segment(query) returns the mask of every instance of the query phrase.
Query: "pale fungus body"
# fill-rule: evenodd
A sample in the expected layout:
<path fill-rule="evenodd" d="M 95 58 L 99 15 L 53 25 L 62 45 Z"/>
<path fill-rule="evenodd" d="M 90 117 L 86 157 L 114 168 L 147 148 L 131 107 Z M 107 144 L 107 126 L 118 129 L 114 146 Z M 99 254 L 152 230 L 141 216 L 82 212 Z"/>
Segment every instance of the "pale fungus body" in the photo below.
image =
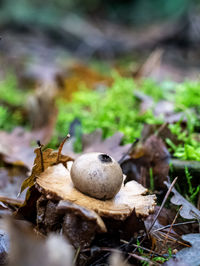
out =
<path fill-rule="evenodd" d="M 100 153 L 86 153 L 77 158 L 74 162 L 71 169 L 71 178 L 75 187 L 80 191 L 90 196 L 95 198 L 104 200 L 113 198 L 117 194 L 121 187 L 123 180 L 123 174 L 120 165 L 112 158 L 106 154 Z"/>

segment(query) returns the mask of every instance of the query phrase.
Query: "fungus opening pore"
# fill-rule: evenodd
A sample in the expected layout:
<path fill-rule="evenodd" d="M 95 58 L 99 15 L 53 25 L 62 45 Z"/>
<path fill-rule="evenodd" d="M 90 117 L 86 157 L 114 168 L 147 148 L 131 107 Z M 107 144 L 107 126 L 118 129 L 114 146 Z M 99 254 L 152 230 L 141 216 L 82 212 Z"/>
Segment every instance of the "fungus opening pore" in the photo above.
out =
<path fill-rule="evenodd" d="M 99 155 L 98 156 L 99 160 L 103 163 L 108 163 L 112 162 L 112 161 L 111 157 L 106 154 L 101 154 Z"/>

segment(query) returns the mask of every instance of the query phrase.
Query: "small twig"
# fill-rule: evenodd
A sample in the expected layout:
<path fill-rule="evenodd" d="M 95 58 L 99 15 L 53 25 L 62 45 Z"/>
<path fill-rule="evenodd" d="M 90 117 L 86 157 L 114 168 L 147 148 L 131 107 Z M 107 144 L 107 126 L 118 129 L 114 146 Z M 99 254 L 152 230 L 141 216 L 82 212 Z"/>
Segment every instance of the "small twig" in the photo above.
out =
<path fill-rule="evenodd" d="M 175 184 L 178 178 L 179 177 L 176 177 L 171 184 L 165 196 L 158 212 L 154 219 L 154 220 L 151 225 L 148 231 L 147 230 L 148 234 L 151 232 L 151 231 L 155 223 L 163 208 L 165 203 L 168 198 L 170 193 L 171 193 L 171 191 Z"/>
<path fill-rule="evenodd" d="M 196 221 L 188 221 L 186 222 L 185 222 L 173 224 L 173 227 L 178 226 L 189 224 L 193 224 L 198 222 Z M 171 227 L 171 225 L 167 225 L 165 226 L 164 226 L 160 228 L 154 230 L 153 232 L 162 231 L 163 230 Z"/>
<path fill-rule="evenodd" d="M 168 237 L 176 220 L 180 212 L 180 210 L 184 207 L 182 206 L 181 206 L 175 216 L 170 227 L 169 231 L 168 231 L 165 239 L 163 245 L 165 245 L 168 239 Z"/>
<path fill-rule="evenodd" d="M 170 235 L 167 237 L 171 239 L 169 240 L 175 243 L 177 243 L 186 247 L 191 247 L 191 245 L 189 245 L 176 239 L 176 238 L 171 235 Z M 159 232 L 159 233 L 163 238 L 161 239 L 165 239 L 166 237 L 166 233 L 162 232 Z"/>
<path fill-rule="evenodd" d="M 150 265 L 154 264 L 147 258 L 145 258 L 141 256 L 131 253 L 127 252 L 123 252 L 117 249 L 104 247 L 102 247 L 98 249 L 100 250 L 98 251 L 114 252 L 120 253 L 121 254 L 125 253 L 130 256 L 140 261 L 144 261 L 148 262 Z M 80 251 L 80 253 L 83 253 L 88 252 L 92 249 L 89 248 L 87 248 Z M 155 263 L 154 265 L 156 265 Z"/>
<path fill-rule="evenodd" d="M 156 133 L 157 136 L 159 136 L 162 131 L 167 125 L 169 123 L 166 122 L 162 124 L 158 129 Z"/>
<path fill-rule="evenodd" d="M 73 265 L 75 265 L 76 262 L 80 252 L 80 247 L 78 247 L 75 253 L 73 261 Z"/>
<path fill-rule="evenodd" d="M 156 253 L 156 252 L 144 247 L 142 247 L 142 246 L 131 243 L 130 245 L 137 248 L 138 249 L 139 248 L 144 250 L 145 251 L 150 252 L 155 255 L 157 256 L 161 256 L 165 257 L 167 256 L 163 255 Z M 121 242 L 125 244 L 129 244 L 129 242 L 124 240 L 120 240 Z"/>
<path fill-rule="evenodd" d="M 129 151 L 125 152 L 118 162 L 120 165 L 122 163 L 125 157 L 129 154 L 130 154 L 130 153 L 138 142 L 139 140 L 137 137 L 134 142 L 133 142 L 131 146 L 128 150 Z"/>
<path fill-rule="evenodd" d="M 42 173 L 44 170 L 44 164 L 43 157 L 42 148 L 43 144 L 42 146 L 39 139 L 37 142 L 37 143 L 39 147 L 41 160 L 41 165 Z"/>
<path fill-rule="evenodd" d="M 0 202 L 5 203 L 3 204 L 11 205 L 16 207 L 20 207 L 21 205 L 21 204 L 25 201 L 21 199 L 17 199 L 1 196 L 0 197 Z"/>
<path fill-rule="evenodd" d="M 61 156 L 62 149 L 66 141 L 70 138 L 70 134 L 66 134 L 68 135 L 64 138 L 59 147 L 57 157 L 56 164 L 59 163 L 60 159 L 60 154 Z"/>
<path fill-rule="evenodd" d="M 126 262 L 128 262 L 131 256 L 129 255 L 125 261 Z M 142 244 L 146 237 L 147 236 L 143 237 L 143 238 L 140 243 L 141 244 Z M 133 253 L 137 251 L 136 250 L 139 248 L 135 247 L 136 248 L 132 251 Z M 132 243 L 131 242 L 131 244 L 132 244 Z"/>

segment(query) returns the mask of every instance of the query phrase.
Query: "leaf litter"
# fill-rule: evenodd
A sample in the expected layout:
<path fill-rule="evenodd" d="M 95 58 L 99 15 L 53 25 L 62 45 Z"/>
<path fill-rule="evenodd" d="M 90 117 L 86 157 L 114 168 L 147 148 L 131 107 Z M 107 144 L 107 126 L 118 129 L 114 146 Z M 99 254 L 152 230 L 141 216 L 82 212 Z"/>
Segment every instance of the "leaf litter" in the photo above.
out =
<path fill-rule="evenodd" d="M 6 135 L 2 131 L 3 137 L 1 147 L 1 154 L 4 162 L 24 167 L 32 171 L 31 175 L 22 184 L 21 191 L 28 189 L 26 199 L 23 204 L 11 203 L 12 209 L 17 210 L 14 214 L 15 217 L 29 220 L 37 231 L 45 238 L 52 232 L 61 233 L 73 244 L 77 251 L 76 258 L 78 263 L 88 263 L 93 259 L 105 261 L 108 254 L 114 253 L 109 262 L 115 266 L 119 254 L 125 255 L 132 264 L 136 260 L 143 260 L 151 264 L 151 260 L 146 258 L 147 254 L 130 244 L 141 240 L 141 248 L 146 248 L 164 258 L 168 258 L 169 247 L 174 250 L 173 257 L 177 256 L 179 263 L 181 260 L 177 252 L 190 242 L 187 237 L 182 239 L 176 230 L 175 221 L 170 220 L 165 221 L 156 216 L 152 219 L 157 219 L 152 231 L 150 232 L 151 240 L 145 234 L 144 228 L 150 228 L 154 220 L 147 226 L 147 221 L 155 207 L 155 195 L 143 195 L 148 191 L 143 187 L 148 187 L 157 193 L 166 191 L 163 181 L 168 180 L 170 155 L 163 141 L 162 133 L 165 128 L 161 126 L 157 135 L 148 134 L 135 145 L 130 144 L 121 145 L 123 135 L 119 132 L 107 139 L 103 140 L 101 130 L 82 136 L 83 152 L 97 151 L 109 154 L 119 161 L 127 177 L 121 192 L 117 195 L 116 205 L 110 202 L 99 202 L 95 199 L 91 199 L 77 191 L 70 190 L 66 193 L 66 187 L 72 187 L 68 163 L 78 156 L 66 143 L 63 148 L 64 155 L 51 149 L 45 149 L 41 146 L 35 150 L 36 157 L 33 165 L 34 156 L 32 142 L 39 138 L 44 144 L 48 138 L 44 137 L 48 130 L 29 133 L 18 130 Z M 199 210 L 186 200 L 173 188 L 174 196 L 170 199 L 173 204 L 183 206 L 179 215 L 186 219 L 199 219 Z M 177 122 L 183 114 L 174 117 L 174 107 L 171 103 L 164 109 L 165 102 L 159 102 L 154 108 L 155 114 L 163 113 L 166 123 Z M 152 99 L 142 96 L 142 110 L 153 104 Z M 99 254 L 95 259 L 95 253 L 89 252 L 90 248 L 94 248 L 99 246 Z M 124 246 L 119 244 L 123 236 L 126 240 Z M 31 257 L 27 252 L 27 256 L 23 255 L 28 261 Z M 28 241 L 32 242 L 34 248 L 35 244 L 31 237 Z M 141 212 L 140 205 L 146 206 Z M 8 151 L 9 143 L 14 143 Z M 114 243 L 110 248 L 109 240 Z M 126 265 L 122 258 L 121 264 Z M 186 251 L 182 256 L 188 256 Z M 135 197 L 134 205 L 131 201 Z M 130 200 L 131 206 L 126 203 Z M 143 228 L 140 233 L 138 228 Z M 135 194 L 135 188 L 139 189 Z M 165 134 L 170 135 L 167 130 Z M 187 119 L 183 119 L 186 124 Z M 125 194 L 122 198 L 120 194 Z M 151 207 L 147 207 L 150 202 Z M 148 219 L 144 221 L 146 215 Z M 25 233 L 25 238 L 29 235 Z M 197 245 L 198 240 L 193 245 Z M 102 256 L 102 252 L 107 254 Z M 139 185 L 137 181 L 144 186 Z"/>
<path fill-rule="evenodd" d="M 188 219 L 197 219 L 199 222 L 200 218 L 200 211 L 192 204 L 188 201 L 174 188 L 173 187 L 172 191 L 174 195 L 173 196 L 171 199 L 171 202 L 175 205 L 182 206 L 182 209 L 180 210 L 180 214 L 183 218 Z M 167 187 L 169 187 L 169 182 L 164 182 Z"/>
<path fill-rule="evenodd" d="M 27 197 L 22 206 L 18 209 L 16 217 L 22 217 L 31 221 L 42 234 L 47 235 L 51 232 L 58 232 L 62 231 L 63 235 L 68 238 L 75 248 L 82 249 L 86 248 L 97 241 L 101 234 L 113 235 L 111 226 L 113 217 L 116 222 L 116 228 L 123 228 L 124 234 L 126 230 L 123 227 L 128 225 L 128 220 L 133 219 L 128 217 L 136 217 L 135 225 L 139 222 L 140 226 L 145 223 L 139 220 L 141 217 L 149 216 L 153 210 L 155 205 L 155 195 L 143 196 L 148 191 L 143 186 L 138 184 L 134 179 L 128 181 L 116 196 L 116 200 L 101 201 L 87 196 L 76 190 L 70 180 L 70 166 L 74 159 L 66 155 L 62 155 L 60 149 L 58 153 L 50 149 L 43 149 L 41 145 L 40 147 L 35 149 L 36 156 L 30 177 L 24 181 L 21 190 L 28 188 Z M 134 160 L 134 164 L 138 162 L 138 158 L 143 168 L 141 172 L 140 164 L 135 166 L 138 170 L 138 175 L 142 177 L 142 171 L 146 171 L 146 178 L 151 166 L 153 166 L 153 172 L 154 176 L 158 175 L 160 179 L 167 176 L 169 169 L 169 154 L 161 140 L 155 136 L 150 136 L 144 143 L 140 143 L 138 147 L 134 147 L 129 156 L 131 159 L 125 159 L 122 164 L 127 161 Z M 168 245 L 179 250 L 184 244 L 177 233 L 172 230 L 168 236 Z M 101 132 L 95 137 L 86 139 L 84 146 L 87 152 L 92 151 L 92 140 L 95 140 L 94 149 L 101 143 Z M 122 135 L 116 134 L 110 144 L 105 146 L 107 151 L 114 151 L 121 140 Z M 158 243 L 165 243 L 166 235 L 157 237 L 155 234 L 151 237 L 158 240 L 156 246 L 162 247 L 156 251 L 161 253 L 167 249 Z M 130 150 L 130 144 L 125 149 L 119 146 L 118 159 Z M 132 228 L 126 236 L 129 241 L 133 232 Z M 27 210 L 36 215 L 26 216 Z M 80 252 L 79 259 L 80 261 L 84 260 Z M 153 207 L 143 207 L 149 204 Z M 174 245 L 174 241 L 180 243 Z M 61 150 L 64 143 L 64 141 L 61 145 Z M 162 223 L 159 227 L 165 226 Z M 104 144 L 109 143 L 104 140 Z M 105 152 L 105 148 L 101 151 Z M 142 206 L 143 210 L 139 210 Z M 137 211 L 135 215 L 133 211 Z"/>
<path fill-rule="evenodd" d="M 117 161 L 119 161 L 123 156 L 123 155 L 127 153 L 131 146 L 131 144 L 121 145 L 122 140 L 124 135 L 120 132 L 117 132 L 109 138 L 103 139 L 103 134 L 102 129 L 98 129 L 93 132 L 88 134 L 83 134 L 82 139 L 82 153 L 95 152 L 99 152 L 103 153 L 108 154 L 112 157 Z M 73 137 L 71 141 L 69 138 L 69 142 L 66 142 L 63 147 L 63 152 L 64 154 L 68 154 L 72 157 L 75 158 L 79 156 L 81 154 L 73 152 L 74 151 L 73 145 L 74 141 Z"/>
<path fill-rule="evenodd" d="M 46 143 L 47 139 L 45 135 L 49 129 L 45 127 L 38 130 L 34 130 L 31 132 L 26 131 L 22 128 L 16 128 L 10 133 L 2 131 L 0 131 L 0 154 L 4 162 L 7 163 L 20 166 L 24 166 L 25 167 L 29 170 L 31 170 L 33 165 L 34 159 L 34 153 L 33 153 L 36 142 L 39 139 L 45 143 Z"/>
<path fill-rule="evenodd" d="M 25 189 L 34 185 L 35 179 L 38 175 L 50 166 L 57 163 L 58 153 L 59 152 L 55 152 L 51 149 L 47 149 L 41 153 L 41 148 L 36 148 L 35 151 L 36 157 L 34 161 L 34 166 L 33 166 L 31 175 L 23 182 L 20 193 Z M 62 156 L 58 159 L 61 160 L 58 162 L 66 163 L 67 161 L 71 161 L 74 160 L 69 157 L 64 155 L 60 155 Z M 42 158 L 41 156 L 42 154 Z"/>

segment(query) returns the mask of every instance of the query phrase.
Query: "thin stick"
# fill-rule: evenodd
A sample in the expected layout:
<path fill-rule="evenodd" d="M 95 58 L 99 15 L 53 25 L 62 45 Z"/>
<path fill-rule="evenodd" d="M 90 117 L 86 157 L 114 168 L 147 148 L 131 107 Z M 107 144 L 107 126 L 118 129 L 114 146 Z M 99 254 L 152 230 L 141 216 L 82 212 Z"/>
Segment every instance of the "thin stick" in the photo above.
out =
<path fill-rule="evenodd" d="M 173 224 L 174 227 L 177 226 L 191 224 L 197 223 L 197 221 L 189 221 L 185 222 Z M 171 225 L 167 225 L 165 226 L 164 226 L 160 228 L 154 230 L 153 232 L 162 231 L 163 230 L 171 227 Z"/>
<path fill-rule="evenodd" d="M 192 246 L 180 241 L 173 237 L 174 236 L 169 235 L 168 238 L 170 238 L 170 242 L 171 240 L 172 242 L 180 244 L 186 247 L 190 247 Z M 166 236 L 166 233 L 162 232 L 159 232 L 159 233 L 165 240 Z"/>
<path fill-rule="evenodd" d="M 41 160 L 41 165 L 42 173 L 44 170 L 44 164 L 43 157 L 42 148 L 43 144 L 42 146 L 39 139 L 37 142 L 37 143 L 39 147 Z"/>
<path fill-rule="evenodd" d="M 163 208 L 166 201 L 169 196 L 169 195 L 171 192 L 171 191 L 175 184 L 178 178 L 179 177 L 176 177 L 171 184 L 165 196 L 158 212 L 148 231 L 148 235 L 150 233 L 155 223 Z"/>
<path fill-rule="evenodd" d="M 140 261 L 145 261 L 149 263 L 151 265 L 153 265 L 153 264 L 148 258 L 145 258 L 141 256 L 131 253 L 127 252 L 123 252 L 117 249 L 111 248 L 103 247 L 99 249 L 99 251 L 114 252 L 120 253 L 121 254 L 125 253 L 134 258 Z M 89 251 L 92 249 L 88 248 L 87 248 L 82 250 L 81 249 L 80 253 L 84 253 Z M 155 263 L 154 266 L 155 265 L 156 265 Z"/>
<path fill-rule="evenodd" d="M 157 136 L 159 136 L 159 135 L 164 128 L 165 128 L 168 123 L 166 122 L 162 124 L 158 129 L 156 133 Z"/>
<path fill-rule="evenodd" d="M 2 203 L 18 207 L 21 206 L 21 204 L 25 201 L 21 199 L 17 199 L 1 196 L 0 197 L 0 202 L 2 202 Z"/>
<path fill-rule="evenodd" d="M 70 134 L 67 134 L 67 135 L 63 140 L 60 145 L 58 151 L 56 163 L 59 163 L 60 159 L 60 154 L 61 156 L 62 149 L 66 141 L 70 138 Z"/>
<path fill-rule="evenodd" d="M 133 244 L 134 243 L 130 244 L 132 246 L 137 248 L 138 249 L 139 248 L 144 250 L 145 251 L 150 252 L 155 255 L 157 256 L 161 256 L 166 257 L 165 255 L 162 255 L 158 253 L 147 248 L 143 247 L 139 245 Z M 129 243 L 129 242 L 124 240 L 120 240 L 121 242 L 128 245 Z"/>
<path fill-rule="evenodd" d="M 125 152 L 118 162 L 120 165 L 122 163 L 125 157 L 129 154 L 130 154 L 130 153 L 138 142 L 139 140 L 137 137 L 134 142 L 133 142 L 131 146 L 128 150 L 129 151 Z"/>
<path fill-rule="evenodd" d="M 169 231 L 168 231 L 165 239 L 163 245 L 165 245 L 168 239 L 168 237 L 176 220 L 180 212 L 180 210 L 184 207 L 182 206 L 181 206 L 175 216 L 170 227 Z"/>
<path fill-rule="evenodd" d="M 80 247 L 78 247 L 75 253 L 75 255 L 73 260 L 73 264 L 74 266 L 78 258 L 80 251 Z"/>

